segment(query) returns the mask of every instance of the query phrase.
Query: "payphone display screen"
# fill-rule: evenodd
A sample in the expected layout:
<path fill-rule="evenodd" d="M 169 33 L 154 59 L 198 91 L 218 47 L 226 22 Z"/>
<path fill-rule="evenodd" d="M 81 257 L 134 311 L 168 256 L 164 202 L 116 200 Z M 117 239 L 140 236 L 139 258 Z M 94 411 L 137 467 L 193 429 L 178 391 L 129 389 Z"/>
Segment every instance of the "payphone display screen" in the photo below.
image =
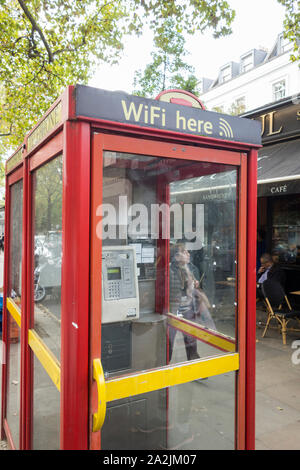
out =
<path fill-rule="evenodd" d="M 121 268 L 119 267 L 114 267 L 112 268 L 108 268 L 107 271 L 107 277 L 109 281 L 112 280 L 117 280 L 121 279 Z"/>

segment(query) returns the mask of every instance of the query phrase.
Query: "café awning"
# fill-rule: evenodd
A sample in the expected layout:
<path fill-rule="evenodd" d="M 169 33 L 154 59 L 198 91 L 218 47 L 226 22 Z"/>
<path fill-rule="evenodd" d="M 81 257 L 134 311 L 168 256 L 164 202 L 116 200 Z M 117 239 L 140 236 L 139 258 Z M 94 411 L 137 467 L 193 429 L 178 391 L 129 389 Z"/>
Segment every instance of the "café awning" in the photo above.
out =
<path fill-rule="evenodd" d="M 300 138 L 295 140 L 283 142 L 261 148 L 258 153 L 258 197 L 267 196 L 273 196 L 300 193 Z M 227 171 L 222 173 L 203 176 L 196 178 L 172 183 L 171 188 L 171 195 L 178 200 L 183 197 L 187 200 L 204 202 L 209 200 L 220 201 L 229 200 L 235 198 L 236 176 L 236 171 Z"/>
<path fill-rule="evenodd" d="M 296 193 L 300 192 L 300 139 L 295 139 L 295 140 L 283 142 L 261 148 L 258 153 L 258 196 L 272 196 Z"/>

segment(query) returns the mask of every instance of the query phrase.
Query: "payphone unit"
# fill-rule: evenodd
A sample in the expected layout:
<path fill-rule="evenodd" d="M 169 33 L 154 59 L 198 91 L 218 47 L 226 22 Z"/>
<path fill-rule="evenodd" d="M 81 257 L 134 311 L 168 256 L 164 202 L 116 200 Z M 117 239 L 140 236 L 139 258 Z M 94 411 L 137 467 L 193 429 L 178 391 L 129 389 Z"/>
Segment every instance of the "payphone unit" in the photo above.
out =
<path fill-rule="evenodd" d="M 112 323 L 135 319 L 139 318 L 139 294 L 137 276 L 137 269 L 135 251 L 134 247 L 126 246 L 111 246 L 107 247 L 103 247 L 102 256 L 102 279 L 103 285 L 102 308 L 102 323 Z"/>

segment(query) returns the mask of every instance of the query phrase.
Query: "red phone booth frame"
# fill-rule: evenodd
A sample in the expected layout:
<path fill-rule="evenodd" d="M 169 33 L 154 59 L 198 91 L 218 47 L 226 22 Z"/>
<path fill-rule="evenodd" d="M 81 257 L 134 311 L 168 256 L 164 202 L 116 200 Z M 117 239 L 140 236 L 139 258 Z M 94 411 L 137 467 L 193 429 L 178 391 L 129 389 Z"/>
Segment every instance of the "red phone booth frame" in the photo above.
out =
<path fill-rule="evenodd" d="M 112 145 L 116 145 L 117 135 L 121 152 L 123 138 L 133 151 L 139 146 L 143 149 L 143 138 L 151 145 L 153 141 L 153 152 L 157 151 L 158 146 L 183 145 L 197 146 L 198 151 L 204 147 L 211 161 L 218 155 L 235 152 L 241 156 L 244 187 L 239 187 L 241 225 L 237 238 L 244 241 L 244 249 L 240 255 L 247 267 L 242 274 L 243 289 L 239 294 L 245 297 L 245 311 L 238 327 L 240 360 L 239 375 L 240 393 L 237 399 L 239 411 L 236 427 L 236 449 L 254 449 L 255 433 L 255 317 L 256 222 L 257 151 L 260 146 L 259 142 L 236 141 L 148 126 L 142 124 L 80 114 L 76 108 L 76 87 L 69 87 L 27 136 L 22 147 L 10 158 L 6 170 L 5 255 L 4 286 L 4 309 L 3 342 L 8 344 L 7 321 L 8 311 L 6 307 L 9 279 L 10 185 L 23 178 L 22 290 L 21 343 L 20 439 L 19 443 L 13 442 L 6 417 L 7 397 L 7 364 L 3 364 L 1 437 L 8 440 L 11 448 L 32 449 L 32 410 L 33 365 L 32 350 L 28 338 L 33 327 L 33 308 L 32 249 L 33 243 L 32 228 L 32 188 L 31 175 L 33 171 L 60 154 L 63 155 L 62 261 L 61 326 L 61 371 L 59 375 L 60 387 L 60 449 L 80 449 L 97 448 L 100 444 L 100 433 L 91 433 L 92 421 L 91 408 L 95 408 L 95 387 L 91 359 L 99 348 L 98 336 L 90 333 L 90 322 L 101 328 L 100 318 L 93 318 L 90 304 L 101 301 L 100 293 L 92 290 L 94 281 L 90 265 L 95 248 L 91 233 L 92 214 L 95 208 L 92 196 L 93 175 L 98 169 L 98 184 L 101 184 L 101 170 L 93 156 L 94 149 L 93 136 L 95 132 L 102 134 L 107 143 L 111 137 Z M 60 106 L 57 120 L 52 118 Z M 78 328 L 69 328 L 72 322 L 76 324 Z M 73 256 L 65 256 L 68 251 Z M 34 141 L 28 146 L 34 135 Z"/>

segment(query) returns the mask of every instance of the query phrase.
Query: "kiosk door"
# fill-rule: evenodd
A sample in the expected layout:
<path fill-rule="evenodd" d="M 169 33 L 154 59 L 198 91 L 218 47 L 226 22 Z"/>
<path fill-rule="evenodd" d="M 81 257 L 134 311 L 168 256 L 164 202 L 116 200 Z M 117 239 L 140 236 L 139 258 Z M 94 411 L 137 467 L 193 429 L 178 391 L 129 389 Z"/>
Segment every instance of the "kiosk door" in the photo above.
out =
<path fill-rule="evenodd" d="M 95 449 L 228 449 L 245 448 L 245 344 L 246 200 L 246 154 L 234 152 L 111 135 L 95 134 L 93 140 L 92 168 L 91 243 L 90 395 L 90 448 Z"/>

